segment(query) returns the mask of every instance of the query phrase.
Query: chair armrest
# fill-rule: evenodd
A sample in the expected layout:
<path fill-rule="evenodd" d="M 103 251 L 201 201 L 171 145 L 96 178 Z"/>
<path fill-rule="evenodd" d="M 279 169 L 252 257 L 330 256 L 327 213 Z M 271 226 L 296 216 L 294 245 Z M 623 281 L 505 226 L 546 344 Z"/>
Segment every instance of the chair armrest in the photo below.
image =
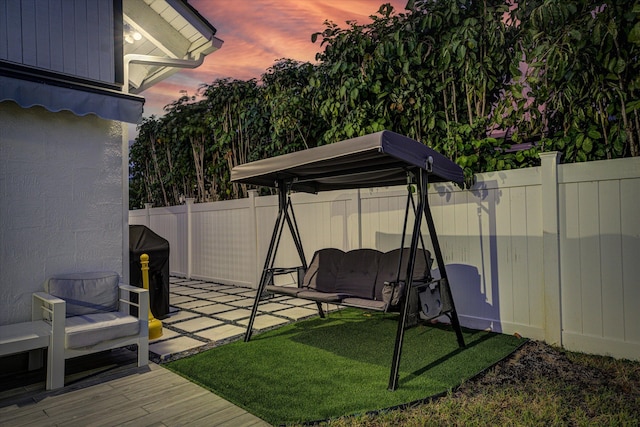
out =
<path fill-rule="evenodd" d="M 130 312 L 129 308 L 134 307 L 138 308 L 136 317 L 140 319 L 147 319 L 148 317 L 150 303 L 149 291 L 146 289 L 126 284 L 119 284 L 119 290 L 120 294 L 119 303 L 119 311 L 128 313 Z M 132 301 L 131 295 L 137 295 L 137 302 Z M 124 292 L 128 293 L 128 297 L 124 298 L 123 294 Z"/>
<path fill-rule="evenodd" d="M 66 318 L 66 304 L 64 300 L 44 292 L 36 292 L 32 294 L 32 320 L 43 320 L 51 321 L 53 324 L 55 318 L 62 319 Z"/>
<path fill-rule="evenodd" d="M 65 338 L 66 312 L 66 302 L 62 299 L 44 292 L 37 292 L 32 294 L 32 321 L 43 320 L 49 324 L 51 328 L 51 334 L 49 346 L 49 363 L 53 363 L 53 359 L 60 360 L 64 347 Z M 47 378 L 47 388 L 51 380 Z"/>
<path fill-rule="evenodd" d="M 119 289 L 122 290 L 139 294 L 143 292 L 148 292 L 148 290 L 143 288 L 126 284 L 119 284 Z"/>

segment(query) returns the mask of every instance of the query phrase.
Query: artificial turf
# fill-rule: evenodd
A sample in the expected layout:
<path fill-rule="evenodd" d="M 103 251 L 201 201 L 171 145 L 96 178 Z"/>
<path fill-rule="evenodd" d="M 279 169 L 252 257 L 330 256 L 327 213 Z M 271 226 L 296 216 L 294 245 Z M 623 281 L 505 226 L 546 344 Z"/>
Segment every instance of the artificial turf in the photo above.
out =
<path fill-rule="evenodd" d="M 254 336 L 250 342 L 235 342 L 166 364 L 168 368 L 209 389 L 224 398 L 272 424 L 300 423 L 380 410 L 418 401 L 446 392 L 491 366 L 514 351 L 527 340 L 515 337 L 483 331 L 463 330 L 466 347 L 462 349 L 458 346 L 455 333 L 448 325 L 421 325 L 406 330 L 400 368 L 399 388 L 395 391 L 387 390 L 397 328 L 397 314 L 373 313 L 356 309 L 346 309 L 331 313 L 326 319 L 316 318 L 302 321 Z"/>

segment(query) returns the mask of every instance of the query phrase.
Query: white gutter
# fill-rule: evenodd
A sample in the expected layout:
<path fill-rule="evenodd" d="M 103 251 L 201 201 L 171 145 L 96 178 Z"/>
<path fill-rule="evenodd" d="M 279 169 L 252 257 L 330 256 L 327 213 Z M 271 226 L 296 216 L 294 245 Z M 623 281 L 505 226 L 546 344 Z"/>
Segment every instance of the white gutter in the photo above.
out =
<path fill-rule="evenodd" d="M 140 64 L 180 68 L 191 68 L 191 69 L 199 67 L 204 61 L 205 55 L 199 54 L 198 58 L 193 60 L 189 59 L 181 59 L 147 55 L 139 54 L 126 54 L 124 57 L 124 80 L 125 84 L 123 90 L 124 93 L 129 93 L 129 74 L 130 64 Z"/>

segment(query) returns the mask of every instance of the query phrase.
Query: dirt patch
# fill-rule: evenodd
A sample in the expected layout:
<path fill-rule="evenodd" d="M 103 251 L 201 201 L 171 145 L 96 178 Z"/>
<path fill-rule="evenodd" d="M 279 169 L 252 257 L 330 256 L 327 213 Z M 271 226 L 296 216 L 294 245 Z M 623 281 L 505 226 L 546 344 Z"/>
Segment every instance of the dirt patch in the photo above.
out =
<path fill-rule="evenodd" d="M 528 411 L 528 415 L 516 420 L 524 422 L 530 417 L 544 423 L 550 421 L 564 425 L 589 424 L 635 425 L 640 419 L 640 363 L 618 360 L 608 357 L 596 356 L 570 352 L 535 341 L 529 341 L 508 358 L 504 360 L 485 373 L 464 384 L 452 393 L 451 398 L 459 402 L 479 402 L 484 405 L 520 406 Z M 500 419 L 500 423 L 508 424 L 510 420 Z"/>
<path fill-rule="evenodd" d="M 577 363 L 569 358 L 566 353 L 558 349 L 540 342 L 530 341 L 520 348 L 510 357 L 496 365 L 494 369 L 470 382 L 481 388 L 490 385 L 514 385 L 534 382 L 541 378 L 553 378 L 568 384 L 599 386 L 610 383 L 613 379 L 612 374 L 597 368 Z"/>

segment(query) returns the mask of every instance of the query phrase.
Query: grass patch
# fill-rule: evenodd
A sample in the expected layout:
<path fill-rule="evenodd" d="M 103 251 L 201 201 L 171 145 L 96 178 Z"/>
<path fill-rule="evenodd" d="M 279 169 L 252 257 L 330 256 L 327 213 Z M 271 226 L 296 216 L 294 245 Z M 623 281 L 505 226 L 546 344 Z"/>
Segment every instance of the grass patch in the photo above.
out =
<path fill-rule="evenodd" d="M 352 414 L 360 414 L 414 402 L 448 391 L 509 355 L 526 341 L 515 337 L 480 331 L 463 330 L 467 348 L 458 349 L 455 334 L 450 327 L 439 325 L 419 326 L 406 330 L 400 373 L 399 389 L 393 392 L 387 390 L 397 324 L 397 315 L 347 309 L 332 313 L 327 319 L 316 318 L 288 325 L 253 337 L 249 343 L 237 342 L 218 347 L 196 355 L 169 363 L 166 367 L 209 389 L 228 400 L 273 424 L 292 423 L 327 419 Z"/>

